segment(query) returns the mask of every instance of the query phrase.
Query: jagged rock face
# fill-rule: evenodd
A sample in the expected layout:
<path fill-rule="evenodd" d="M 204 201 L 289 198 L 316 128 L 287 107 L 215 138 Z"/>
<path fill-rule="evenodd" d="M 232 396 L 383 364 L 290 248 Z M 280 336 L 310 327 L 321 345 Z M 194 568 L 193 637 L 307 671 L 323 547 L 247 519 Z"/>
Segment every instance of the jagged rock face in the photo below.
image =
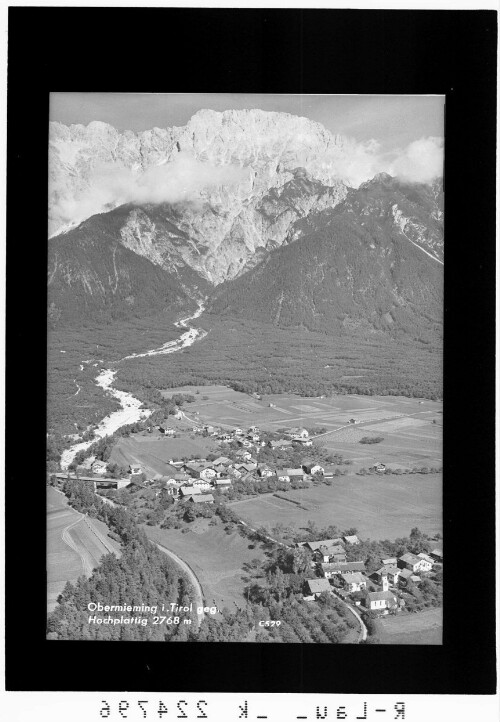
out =
<path fill-rule="evenodd" d="M 315 209 L 301 220 L 296 221 L 289 234 L 295 240 L 305 234 L 320 230 L 333 218 L 341 214 L 347 214 L 375 236 L 383 239 L 394 234 L 399 235 L 419 247 L 431 257 L 442 263 L 444 256 L 444 232 L 443 189 L 441 180 L 437 180 L 430 185 L 422 184 L 408 184 L 386 174 L 382 173 L 371 180 L 363 184 L 357 189 L 351 189 L 341 203 L 322 212 Z"/>
<path fill-rule="evenodd" d="M 437 183 L 432 186 L 405 185 L 385 174 L 349 192 L 345 199 L 333 208 L 308 213 L 292 226 L 290 233 L 295 242 L 281 246 L 243 276 L 223 284 L 215 290 L 208 304 L 208 311 L 217 315 L 241 317 L 286 328 L 320 330 L 328 333 L 356 335 L 365 339 L 387 337 L 404 340 L 412 339 L 427 344 L 440 344 L 442 337 L 443 277 L 442 251 L 442 190 Z"/>
<path fill-rule="evenodd" d="M 252 110 L 219 112 L 204 110 L 194 115 L 186 126 L 181 128 L 155 129 L 136 134 L 130 131 L 121 133 L 105 123 L 95 122 L 67 127 L 59 123 L 50 123 L 50 198 L 49 227 L 52 234 L 66 230 L 77 215 L 86 213 L 85 197 L 97 171 L 112 167 L 114 172 L 123 169 L 139 174 L 153 167 L 174 161 L 180 153 L 188 153 L 198 161 L 218 168 L 235 166 L 246 169 L 244 181 L 200 189 L 190 201 L 181 204 L 133 207 L 120 233 L 123 244 L 157 264 L 170 268 L 186 264 L 214 284 L 239 275 L 277 246 L 295 239 L 290 233 L 292 225 L 309 212 L 335 206 L 347 195 L 347 186 L 338 179 L 337 167 L 348 151 L 349 142 L 339 136 L 333 136 L 317 122 L 287 114 Z M 88 205 L 88 215 L 115 207 L 119 179 L 114 179 L 99 196 Z"/>

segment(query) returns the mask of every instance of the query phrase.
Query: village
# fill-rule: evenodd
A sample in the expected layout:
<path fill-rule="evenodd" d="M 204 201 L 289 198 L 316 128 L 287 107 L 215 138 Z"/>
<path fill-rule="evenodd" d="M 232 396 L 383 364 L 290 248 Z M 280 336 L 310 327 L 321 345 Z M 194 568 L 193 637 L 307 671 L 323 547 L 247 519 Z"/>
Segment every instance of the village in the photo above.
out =
<path fill-rule="evenodd" d="M 127 489 L 132 493 L 155 498 L 169 496 L 172 507 L 192 508 L 192 519 L 199 515 L 208 516 L 212 505 L 232 507 L 230 499 L 241 498 L 241 490 L 252 498 L 259 487 L 265 485 L 265 491 L 269 493 L 329 484 L 347 472 L 342 466 L 352 463 L 337 455 L 328 458 L 335 463 L 326 463 L 321 447 L 312 444 L 321 429 L 294 427 L 271 432 L 252 425 L 246 429 L 224 427 L 207 424 L 186 428 L 186 417 L 178 408 L 170 419 L 153 425 L 144 424 L 143 435 L 160 439 L 179 438 L 180 430 L 175 421 L 182 422 L 182 433 L 208 440 L 221 454 L 211 453 L 205 458 L 169 459 L 163 474 L 148 474 L 140 464 L 130 463 L 126 477 L 111 478 L 108 473 L 109 464 L 101 460 L 86 459 L 87 476 L 78 475 L 79 479 L 93 481 L 94 491 L 106 498 L 111 490 Z M 305 575 L 302 590 L 304 602 L 315 603 L 326 594 L 342 600 L 354 613 L 368 613 L 372 618 L 398 614 L 402 611 L 411 611 L 411 591 L 441 575 L 443 558 L 441 546 L 417 554 L 405 553 L 397 557 L 380 558 L 378 569 L 367 569 L 363 556 L 361 539 L 355 534 L 345 534 L 336 538 L 321 538 L 304 541 L 288 539 L 286 544 L 260 531 L 262 536 L 280 545 L 304 553 L 309 574 Z M 370 473 L 385 475 L 386 465 L 379 462 L 370 467 Z M 59 473 L 56 477 L 68 479 L 68 474 Z M 286 457 L 294 460 L 294 464 L 286 465 Z M 348 424 L 355 424 L 358 419 L 350 418 Z M 249 525 L 235 516 L 239 524 Z"/>

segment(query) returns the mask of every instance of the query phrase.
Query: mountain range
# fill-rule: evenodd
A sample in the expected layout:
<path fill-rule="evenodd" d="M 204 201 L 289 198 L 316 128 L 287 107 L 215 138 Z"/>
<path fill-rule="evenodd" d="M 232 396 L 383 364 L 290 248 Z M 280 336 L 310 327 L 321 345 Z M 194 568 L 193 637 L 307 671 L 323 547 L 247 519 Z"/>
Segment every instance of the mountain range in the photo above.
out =
<path fill-rule="evenodd" d="M 49 241 L 49 315 L 52 326 L 139 316 L 165 309 L 180 308 L 192 300 L 207 299 L 208 313 L 247 318 L 285 328 L 302 328 L 334 334 L 374 334 L 410 338 L 428 343 L 441 338 L 443 263 L 443 188 L 440 179 L 429 185 L 407 183 L 382 173 L 355 189 L 339 178 L 337 170 L 349 151 L 349 141 L 329 133 L 318 123 L 289 114 L 252 111 L 199 111 L 184 128 L 155 129 L 141 133 L 121 132 L 99 121 L 85 126 L 50 123 L 50 228 L 54 233 Z M 78 224 L 78 212 L 88 216 Z"/>

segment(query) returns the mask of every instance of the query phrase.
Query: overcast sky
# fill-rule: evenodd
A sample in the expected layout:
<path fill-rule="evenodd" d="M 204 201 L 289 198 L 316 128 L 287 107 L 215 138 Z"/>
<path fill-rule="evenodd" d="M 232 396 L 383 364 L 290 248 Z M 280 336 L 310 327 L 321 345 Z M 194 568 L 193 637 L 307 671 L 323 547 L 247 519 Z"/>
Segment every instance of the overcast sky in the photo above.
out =
<path fill-rule="evenodd" d="M 50 118 L 66 124 L 81 123 L 85 125 L 94 120 L 107 122 L 119 130 L 141 131 L 156 127 L 184 126 L 193 114 L 204 108 L 220 111 L 231 109 L 256 108 L 264 110 L 286 112 L 307 117 L 319 122 L 332 132 L 352 137 L 359 141 L 365 141 L 373 138 L 380 142 L 383 152 L 393 151 L 423 137 L 444 135 L 444 96 L 380 96 L 358 95 L 346 96 L 316 95 L 191 94 L 53 93 L 51 97 Z"/>

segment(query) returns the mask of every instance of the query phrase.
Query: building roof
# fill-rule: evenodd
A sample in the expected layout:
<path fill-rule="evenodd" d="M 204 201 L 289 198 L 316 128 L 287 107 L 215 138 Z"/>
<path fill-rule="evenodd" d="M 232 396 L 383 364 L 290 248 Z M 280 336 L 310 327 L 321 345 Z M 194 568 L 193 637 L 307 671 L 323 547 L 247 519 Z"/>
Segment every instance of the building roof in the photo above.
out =
<path fill-rule="evenodd" d="M 228 458 L 224 456 L 220 456 L 222 457 L 219 457 L 212 462 L 215 465 L 219 465 L 221 464 L 226 465 L 231 463 L 231 460 Z"/>
<path fill-rule="evenodd" d="M 327 579 L 322 578 L 320 579 L 315 579 L 307 580 L 307 583 L 311 592 L 313 594 L 331 590 L 331 587 Z"/>
<path fill-rule="evenodd" d="M 349 536 L 345 536 L 343 537 L 346 542 L 350 544 L 356 544 L 361 542 L 357 536 L 358 535 L 351 535 Z"/>
<path fill-rule="evenodd" d="M 407 569 L 402 569 L 400 573 L 400 576 L 406 579 L 408 579 L 412 574 L 411 570 Z"/>
<path fill-rule="evenodd" d="M 194 486 L 189 486 L 185 485 L 187 486 L 182 486 L 180 490 L 183 496 L 185 496 L 197 494 L 201 494 L 201 493 L 200 489 Z"/>
<path fill-rule="evenodd" d="M 380 575 L 386 575 L 391 574 L 393 575 L 398 574 L 402 571 L 400 569 L 394 565 L 383 565 L 376 573 Z"/>
<path fill-rule="evenodd" d="M 345 559 L 346 553 L 344 547 L 338 545 L 333 546 L 322 546 L 315 550 L 326 556 L 341 556 Z"/>
<path fill-rule="evenodd" d="M 346 583 L 354 583 L 359 584 L 365 582 L 365 577 L 359 572 L 348 572 L 341 575 Z"/>
<path fill-rule="evenodd" d="M 290 476 L 303 476 L 304 474 L 303 469 L 301 468 L 299 469 L 286 469 L 287 475 Z"/>
<path fill-rule="evenodd" d="M 285 469 L 276 469 L 275 472 L 276 476 L 289 476 L 287 470 Z"/>
<path fill-rule="evenodd" d="M 231 485 L 231 483 L 232 483 L 230 479 L 219 479 L 215 481 L 216 485 Z"/>
<path fill-rule="evenodd" d="M 396 565 L 397 563 L 397 558 L 395 557 L 391 558 L 383 559 L 381 561 L 383 565 Z"/>
<path fill-rule="evenodd" d="M 212 494 L 199 494 L 191 500 L 195 503 L 214 502 L 214 498 Z"/>
<path fill-rule="evenodd" d="M 324 540 L 314 541 L 304 543 L 313 551 L 318 550 L 321 546 L 325 546 L 329 547 L 338 544 L 343 543 L 338 539 L 328 539 Z"/>
<path fill-rule="evenodd" d="M 406 563 L 413 564 L 418 564 L 421 560 L 418 556 L 411 553 L 407 553 L 400 557 L 400 560 Z"/>
<path fill-rule="evenodd" d="M 427 554 L 422 552 L 417 555 L 417 556 L 422 559 L 429 562 L 430 563 L 434 563 L 434 560 Z"/>
<path fill-rule="evenodd" d="M 436 556 L 443 557 L 443 553 L 442 549 L 435 549 L 431 551 L 431 555 L 432 554 Z"/>
<path fill-rule="evenodd" d="M 379 591 L 377 592 L 371 592 L 367 594 L 368 601 L 372 601 L 383 600 L 383 599 L 396 601 L 396 597 L 392 592 L 388 591 Z"/>
<path fill-rule="evenodd" d="M 365 571 L 365 563 L 362 561 L 356 561 L 354 562 L 336 562 L 322 563 L 321 567 L 323 571 L 340 572 L 338 573 L 353 571 Z"/>

